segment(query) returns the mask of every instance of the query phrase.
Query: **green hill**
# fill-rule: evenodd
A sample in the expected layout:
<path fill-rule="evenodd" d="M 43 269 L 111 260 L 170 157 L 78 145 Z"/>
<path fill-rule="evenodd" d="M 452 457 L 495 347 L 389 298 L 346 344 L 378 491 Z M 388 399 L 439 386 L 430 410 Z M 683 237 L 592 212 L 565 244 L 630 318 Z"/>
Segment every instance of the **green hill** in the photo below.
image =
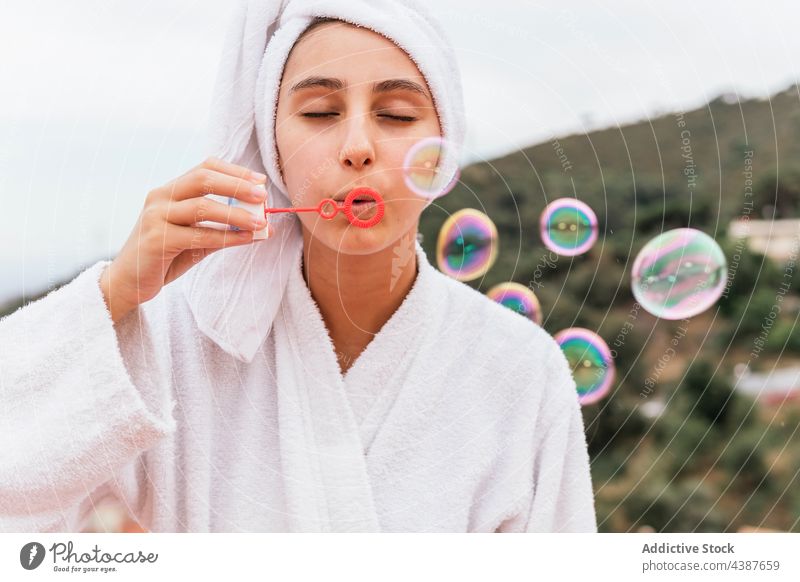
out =
<path fill-rule="evenodd" d="M 740 101 L 723 95 L 697 110 L 672 113 L 630 125 L 564 137 L 463 169 L 459 185 L 424 213 L 420 227 L 430 260 L 435 261 L 436 237 L 445 217 L 466 206 L 484 211 L 498 225 L 499 260 L 483 279 L 467 283 L 484 292 L 497 283 L 512 280 L 534 289 L 541 303 L 548 333 L 577 325 L 598 332 L 616 352 L 617 380 L 611 396 L 584 409 L 601 531 L 627 531 L 645 527 L 661 531 L 733 531 L 746 524 L 800 532 L 800 498 L 797 470 L 800 465 L 797 405 L 766 409 L 732 390 L 734 365 L 750 360 L 754 370 L 799 363 L 800 331 L 797 325 L 800 277 L 792 270 L 790 295 L 756 360 L 749 356 L 787 271 L 727 239 L 728 222 L 749 211 L 752 218 L 800 217 L 800 92 L 793 86 L 771 98 Z M 630 289 L 630 268 L 637 253 L 648 240 L 667 229 L 693 226 L 718 240 L 729 260 L 736 254 L 737 266 L 729 272 L 730 292 L 710 310 L 689 320 L 684 338 L 679 323 L 658 319 L 637 308 Z M 552 258 L 538 236 L 538 218 L 547 203 L 560 197 L 575 197 L 589 204 L 599 217 L 600 235 L 597 243 L 585 256 Z M 664 411 L 656 420 L 642 413 L 645 403 L 665 403 Z M 674 356 L 667 348 L 674 337 L 680 337 Z M 745 188 L 752 184 L 752 197 L 745 197 Z"/>

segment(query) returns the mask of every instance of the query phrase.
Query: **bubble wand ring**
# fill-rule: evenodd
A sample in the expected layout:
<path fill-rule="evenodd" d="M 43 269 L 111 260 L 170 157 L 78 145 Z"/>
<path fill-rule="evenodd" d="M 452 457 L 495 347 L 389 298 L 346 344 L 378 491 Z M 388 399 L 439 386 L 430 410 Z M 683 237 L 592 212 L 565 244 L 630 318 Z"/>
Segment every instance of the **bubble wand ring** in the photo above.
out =
<path fill-rule="evenodd" d="M 317 212 L 323 219 L 332 220 L 340 211 L 344 213 L 350 223 L 360 228 L 369 228 L 379 223 L 384 216 L 385 206 L 383 199 L 376 191 L 366 187 L 361 187 L 353 190 L 348 194 L 342 205 L 338 205 L 336 200 L 329 198 L 324 199 L 315 207 L 271 208 L 264 207 L 265 219 L 268 214 L 287 212 Z M 367 220 L 360 219 L 353 214 L 353 203 L 357 197 L 365 197 L 372 198 L 376 205 L 376 212 L 374 216 Z"/>

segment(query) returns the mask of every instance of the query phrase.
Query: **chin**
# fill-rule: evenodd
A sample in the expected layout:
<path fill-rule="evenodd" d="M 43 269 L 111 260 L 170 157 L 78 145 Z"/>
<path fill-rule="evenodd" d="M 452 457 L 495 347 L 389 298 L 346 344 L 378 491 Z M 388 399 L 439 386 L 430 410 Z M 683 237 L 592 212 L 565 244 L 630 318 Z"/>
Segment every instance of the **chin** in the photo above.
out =
<path fill-rule="evenodd" d="M 367 255 L 379 252 L 392 243 L 391 230 L 384 221 L 370 228 L 360 228 L 350 224 L 344 219 L 341 223 L 321 225 L 317 227 L 316 231 L 312 231 L 312 235 L 315 239 L 336 252 L 349 255 Z"/>
<path fill-rule="evenodd" d="M 343 228 L 331 236 L 332 247 L 342 254 L 361 255 L 372 254 L 383 250 L 391 239 L 388 235 L 388 231 L 379 224 L 373 227 L 366 229 L 353 226 L 349 224 L 345 224 Z"/>

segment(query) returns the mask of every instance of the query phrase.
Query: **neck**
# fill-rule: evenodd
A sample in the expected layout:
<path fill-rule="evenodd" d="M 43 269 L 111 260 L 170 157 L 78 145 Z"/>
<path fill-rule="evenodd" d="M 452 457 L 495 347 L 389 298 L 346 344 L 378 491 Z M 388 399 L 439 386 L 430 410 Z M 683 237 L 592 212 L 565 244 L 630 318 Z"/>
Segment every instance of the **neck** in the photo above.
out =
<path fill-rule="evenodd" d="M 413 286 L 418 270 L 415 242 L 416 238 L 416 225 L 395 243 L 376 253 L 365 255 L 354 255 L 342 254 L 314 240 L 308 231 L 303 229 L 304 244 L 302 269 L 304 278 L 314 299 L 318 306 L 335 347 L 341 368 L 345 371 L 397 309 Z"/>

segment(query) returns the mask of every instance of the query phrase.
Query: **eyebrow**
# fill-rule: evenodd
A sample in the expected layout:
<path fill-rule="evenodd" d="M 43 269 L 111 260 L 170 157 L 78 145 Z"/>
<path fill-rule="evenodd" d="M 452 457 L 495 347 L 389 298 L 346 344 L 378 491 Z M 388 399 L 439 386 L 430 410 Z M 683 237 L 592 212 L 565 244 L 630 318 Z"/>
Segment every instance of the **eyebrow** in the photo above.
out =
<path fill-rule="evenodd" d="M 425 89 L 419 84 L 407 79 L 390 79 L 374 83 L 372 89 L 373 94 L 382 93 L 400 90 L 420 94 L 430 99 L 430 97 Z M 294 85 L 289 92 L 291 94 L 305 89 L 321 87 L 336 91 L 344 90 L 346 88 L 344 83 L 341 79 L 313 76 L 302 80 Z"/>

